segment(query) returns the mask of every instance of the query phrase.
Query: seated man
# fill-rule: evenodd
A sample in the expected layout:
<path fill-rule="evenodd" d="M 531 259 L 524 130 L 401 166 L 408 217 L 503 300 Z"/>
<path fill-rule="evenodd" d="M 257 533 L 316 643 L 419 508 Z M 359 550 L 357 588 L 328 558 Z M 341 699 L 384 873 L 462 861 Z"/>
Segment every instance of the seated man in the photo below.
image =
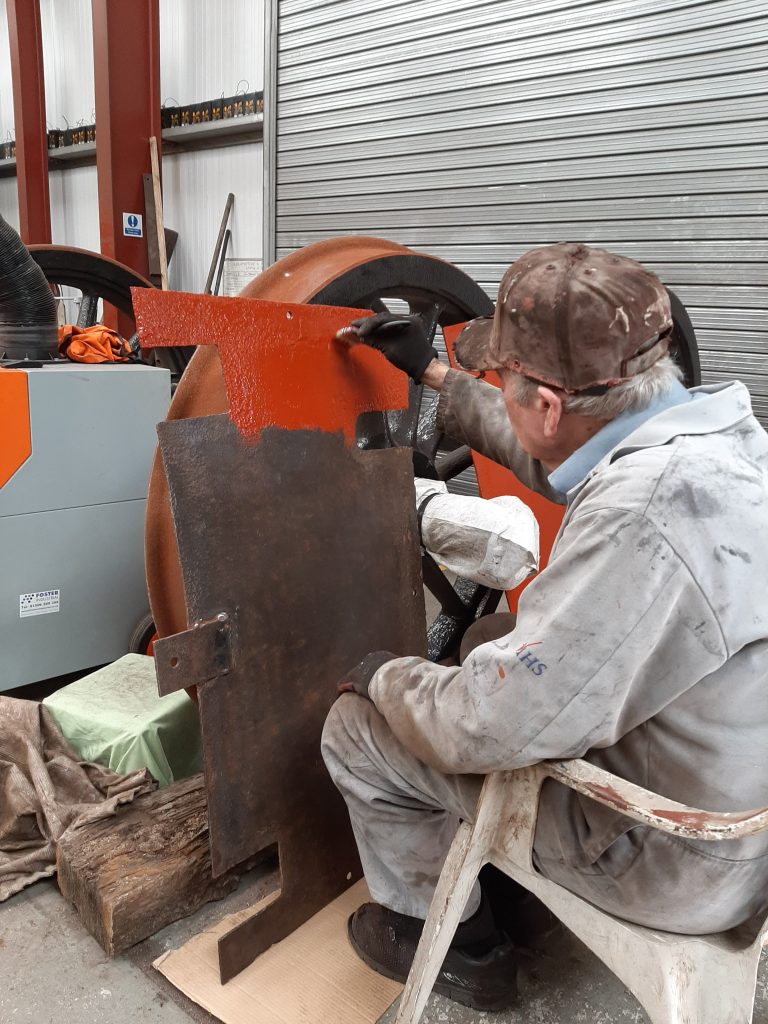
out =
<path fill-rule="evenodd" d="M 768 438 L 752 414 L 748 391 L 738 382 L 686 390 L 667 351 L 672 324 L 668 296 L 660 280 L 637 263 L 598 249 L 561 244 L 525 253 L 503 276 L 494 318 L 471 323 L 457 342 L 457 359 L 470 370 L 499 369 L 503 391 L 437 362 L 417 321 L 389 325 L 382 315 L 357 323 L 356 333 L 406 371 L 440 391 L 439 416 L 445 432 L 513 469 L 524 483 L 565 503 L 565 518 L 548 565 L 523 593 L 514 630 L 475 649 L 458 668 L 377 652 L 350 672 L 326 723 L 322 750 L 329 771 L 347 802 L 373 902 L 362 906 L 349 922 L 350 939 L 360 956 L 384 975 L 405 978 L 458 818 L 472 819 L 484 772 L 523 767 L 549 758 L 581 758 L 666 797 L 714 811 L 749 809 L 768 803 L 768 568 Z M 596 905 L 627 920 L 673 932 L 706 933 L 729 929 L 768 904 L 768 835 L 709 844 L 653 831 L 554 782 L 542 791 L 534 851 L 537 870 Z M 502 1007 L 515 997 L 514 947 L 496 927 L 478 885 L 470 900 L 435 988 L 461 1002 L 485 1009 Z"/>

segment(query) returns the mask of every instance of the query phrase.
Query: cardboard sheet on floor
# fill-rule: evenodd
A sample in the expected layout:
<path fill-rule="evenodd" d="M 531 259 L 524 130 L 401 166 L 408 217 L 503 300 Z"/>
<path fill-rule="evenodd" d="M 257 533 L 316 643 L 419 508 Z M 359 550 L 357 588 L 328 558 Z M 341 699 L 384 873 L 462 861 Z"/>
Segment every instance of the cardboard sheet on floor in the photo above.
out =
<path fill-rule="evenodd" d="M 353 910 L 370 898 L 362 879 L 285 939 L 269 949 L 223 987 L 218 980 L 217 938 L 256 911 L 256 907 L 231 915 L 177 949 L 163 954 L 153 966 L 187 996 L 226 1024 L 375 1024 L 403 989 L 401 985 L 380 976 L 358 959 L 347 939 L 346 922 Z M 267 898 L 259 907 L 272 900 L 273 896 Z"/>

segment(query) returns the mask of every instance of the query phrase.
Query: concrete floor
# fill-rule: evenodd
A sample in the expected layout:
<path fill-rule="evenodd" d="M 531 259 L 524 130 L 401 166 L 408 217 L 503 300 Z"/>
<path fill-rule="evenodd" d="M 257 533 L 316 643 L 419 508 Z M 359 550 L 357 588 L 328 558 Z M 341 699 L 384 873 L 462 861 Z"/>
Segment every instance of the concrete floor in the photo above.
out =
<path fill-rule="evenodd" d="M 275 872 L 261 866 L 242 880 L 239 889 L 220 902 L 209 904 L 187 919 L 175 923 L 111 961 L 81 924 L 73 908 L 61 897 L 54 879 L 39 882 L 0 905 L 0 1024 L 208 1024 L 216 1024 L 216 1019 L 184 996 L 151 966 L 164 951 L 176 948 L 214 922 L 255 902 L 279 883 Z M 516 1010 L 501 1014 L 488 1014 L 466 1009 L 440 997 L 432 997 L 421 1024 L 648 1024 L 648 1017 L 615 977 L 571 934 L 563 930 L 545 954 L 526 962 L 520 978 L 521 1002 Z M 768 950 L 761 963 L 753 1024 L 768 1024 Z M 39 700 L 71 679 L 67 678 L 13 692 L 15 696 Z M 437 613 L 435 601 L 428 595 L 428 621 Z M 380 1024 L 392 1024 L 394 1007 L 381 1018 Z M 336 1024 L 319 1020 L 314 1024 Z"/>
<path fill-rule="evenodd" d="M 82 926 L 73 909 L 63 900 L 53 879 L 37 883 L 0 906 L 0 1023 L 5 1024 L 193 1024 L 214 1024 L 216 1020 L 173 988 L 150 964 L 160 953 L 178 946 L 220 917 L 253 903 L 277 882 L 274 874 L 261 872 L 250 875 L 237 891 L 219 903 L 209 905 L 186 920 L 171 925 L 123 955 L 110 961 Z M 493 1015 L 469 1010 L 434 996 L 422 1020 L 424 1024 L 644 1024 L 649 1019 L 621 984 L 570 933 L 562 932 L 545 955 L 529 960 L 522 974 L 520 1007 L 514 1011 Z M 768 1024 L 768 956 L 763 957 L 753 1024 Z M 381 1024 L 391 1024 L 395 1012 L 391 1010 L 381 1018 Z"/>

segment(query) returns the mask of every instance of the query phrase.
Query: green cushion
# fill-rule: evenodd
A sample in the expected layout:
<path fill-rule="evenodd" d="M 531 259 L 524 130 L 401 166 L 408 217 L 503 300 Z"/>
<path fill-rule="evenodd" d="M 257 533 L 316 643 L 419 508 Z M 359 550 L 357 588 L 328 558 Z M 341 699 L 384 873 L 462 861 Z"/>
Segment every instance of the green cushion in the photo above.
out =
<path fill-rule="evenodd" d="M 43 701 L 65 737 L 79 758 L 105 765 L 117 772 L 125 774 L 146 766 L 162 787 L 200 771 L 202 762 L 200 729 L 197 707 L 184 691 L 163 697 L 158 697 L 154 660 L 144 655 L 131 654 L 65 687 Z"/>

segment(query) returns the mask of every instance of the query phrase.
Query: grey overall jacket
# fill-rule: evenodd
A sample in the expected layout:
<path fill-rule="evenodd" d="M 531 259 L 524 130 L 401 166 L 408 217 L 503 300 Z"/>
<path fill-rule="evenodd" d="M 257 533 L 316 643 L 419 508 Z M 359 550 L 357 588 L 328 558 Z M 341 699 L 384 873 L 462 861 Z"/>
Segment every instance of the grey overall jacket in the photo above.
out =
<path fill-rule="evenodd" d="M 439 666 L 418 658 L 401 658 L 385 664 L 373 678 L 369 694 L 397 737 L 424 762 L 446 773 L 482 773 L 525 766 L 546 759 L 579 757 L 666 797 L 711 811 L 736 811 L 768 806 L 768 436 L 753 416 L 748 390 L 739 382 L 693 389 L 691 399 L 656 414 L 619 442 L 564 496 L 555 493 L 543 467 L 519 450 L 498 389 L 452 370 L 441 393 L 439 417 L 446 432 L 513 470 L 527 486 L 566 504 L 564 520 L 548 564 L 521 596 L 516 627 L 510 635 L 476 649 L 460 668 Z M 737 925 L 768 905 L 768 834 L 710 843 L 669 836 L 651 830 L 556 783 L 544 785 L 534 852 L 541 871 L 565 884 L 576 873 L 640 906 L 653 885 L 663 896 L 670 915 L 660 922 L 658 901 L 647 922 L 635 907 L 631 918 L 657 927 L 704 932 Z"/>

